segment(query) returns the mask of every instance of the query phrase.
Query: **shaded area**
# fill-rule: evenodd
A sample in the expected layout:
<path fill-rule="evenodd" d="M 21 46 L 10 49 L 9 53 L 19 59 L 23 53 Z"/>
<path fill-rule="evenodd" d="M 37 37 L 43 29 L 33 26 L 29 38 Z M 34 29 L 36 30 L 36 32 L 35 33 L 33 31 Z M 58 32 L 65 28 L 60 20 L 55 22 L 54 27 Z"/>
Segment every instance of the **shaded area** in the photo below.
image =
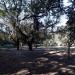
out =
<path fill-rule="evenodd" d="M 68 62 L 67 58 L 66 53 L 57 51 L 51 51 L 43 49 L 41 50 L 32 51 L 22 50 L 19 51 L 15 50 L 0 50 L 0 75 L 42 75 L 40 74 L 47 75 L 74 75 L 75 73 L 75 62 L 74 53 L 73 51 L 73 55 L 72 55 L 70 60 Z"/>

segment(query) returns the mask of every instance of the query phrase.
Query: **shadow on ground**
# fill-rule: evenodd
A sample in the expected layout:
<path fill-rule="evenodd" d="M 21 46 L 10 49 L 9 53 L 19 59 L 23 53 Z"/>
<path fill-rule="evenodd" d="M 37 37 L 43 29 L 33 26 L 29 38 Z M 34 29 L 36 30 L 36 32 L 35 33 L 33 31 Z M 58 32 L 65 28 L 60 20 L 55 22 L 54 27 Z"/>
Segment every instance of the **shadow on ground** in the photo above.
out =
<path fill-rule="evenodd" d="M 32 52 L 30 51 L 19 50 L 21 51 L 13 50 L 0 50 L 0 75 L 42 75 L 40 74 L 45 75 L 75 75 L 75 55 L 72 55 L 70 60 L 67 60 L 67 57 L 65 53 L 63 52 L 55 51 L 57 52 L 52 51 L 48 51 L 43 49 L 44 50 L 37 50 Z"/>

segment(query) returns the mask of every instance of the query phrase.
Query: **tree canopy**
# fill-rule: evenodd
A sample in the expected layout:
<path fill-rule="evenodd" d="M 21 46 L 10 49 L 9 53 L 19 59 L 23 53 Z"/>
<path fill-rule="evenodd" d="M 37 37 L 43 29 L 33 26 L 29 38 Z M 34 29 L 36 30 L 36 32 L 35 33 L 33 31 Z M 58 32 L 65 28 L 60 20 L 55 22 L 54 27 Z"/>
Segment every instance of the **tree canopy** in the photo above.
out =
<path fill-rule="evenodd" d="M 29 44 L 29 46 L 31 45 L 32 47 L 32 43 L 36 40 L 39 41 L 38 37 L 39 38 L 40 38 L 39 35 L 40 30 L 44 28 L 45 30 L 46 31 L 49 26 L 50 28 L 51 26 L 52 30 L 56 23 L 57 24 L 59 22 L 59 18 L 62 13 L 63 9 L 63 0 L 0 0 L 0 16 L 6 17 L 4 18 L 8 21 L 6 22 L 9 22 L 11 27 L 13 28 L 12 33 L 15 34 L 16 38 L 17 45 L 19 45 L 19 40 L 22 40 Z M 44 25 L 41 21 L 40 23 L 40 19 L 43 19 L 45 16 L 46 20 L 44 20 Z"/>

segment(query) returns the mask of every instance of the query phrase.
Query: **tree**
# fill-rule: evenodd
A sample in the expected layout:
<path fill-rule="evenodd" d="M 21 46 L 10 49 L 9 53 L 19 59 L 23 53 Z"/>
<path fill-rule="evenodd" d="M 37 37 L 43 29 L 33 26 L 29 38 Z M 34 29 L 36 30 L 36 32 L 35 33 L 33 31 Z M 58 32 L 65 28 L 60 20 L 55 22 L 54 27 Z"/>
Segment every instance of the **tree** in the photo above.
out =
<path fill-rule="evenodd" d="M 62 0 L 33 0 L 29 1 L 25 0 L 8 0 L 10 1 L 6 0 L 1 0 L 0 3 L 0 8 L 1 6 L 0 11 L 1 15 L 6 17 L 8 19 L 12 26 L 14 31 L 15 31 L 16 35 L 16 41 L 17 49 L 19 49 L 19 42 L 21 38 L 21 36 L 25 38 L 22 39 L 26 42 L 27 42 L 28 46 L 29 46 L 29 50 L 32 50 L 32 45 L 35 39 L 36 39 L 36 37 L 38 42 L 38 38 L 36 36 L 38 35 L 40 28 L 40 24 L 39 20 L 44 17 L 49 15 L 47 14 L 49 13 L 50 15 L 48 16 L 52 16 L 50 17 L 54 16 L 53 20 L 55 18 L 59 19 L 57 18 L 59 17 L 62 10 Z M 32 19 L 33 23 L 33 30 L 29 32 L 31 33 L 27 34 L 26 30 L 22 30 L 21 27 L 20 23 L 22 22 L 20 21 L 24 21 L 22 20 L 26 21 L 27 18 L 27 20 Z M 53 22 L 53 25 L 51 25 L 53 28 L 54 23 L 54 21 L 50 21 L 52 24 Z M 24 13 L 23 16 L 23 18 L 21 14 Z"/>
<path fill-rule="evenodd" d="M 39 31 L 40 27 L 38 19 L 39 20 L 41 18 L 46 17 L 46 20 L 44 20 L 45 24 L 44 26 L 45 36 L 48 36 L 46 35 L 47 33 L 47 29 L 50 27 L 53 29 L 56 23 L 58 23 L 60 15 L 61 15 L 62 9 L 62 0 L 47 0 L 49 1 L 44 0 L 40 0 L 36 1 L 37 0 L 32 0 L 31 3 L 31 8 L 32 14 L 31 14 L 34 20 L 34 24 L 35 28 L 34 26 L 35 31 Z M 60 3 L 61 3 L 61 4 L 60 5 Z M 38 6 L 38 4 L 39 4 L 39 5 Z"/>
<path fill-rule="evenodd" d="M 68 17 L 67 25 L 68 33 L 68 59 L 70 56 L 70 48 L 74 42 L 75 38 L 74 34 L 75 36 L 75 7 L 74 9 L 75 5 L 75 1 L 74 0 L 70 0 L 70 1 L 72 4 L 68 7 L 66 9 L 66 13 Z"/>
<path fill-rule="evenodd" d="M 6 0 L 1 0 L 0 3 L 0 7 L 2 7 L 0 10 L 1 16 L 3 16 L 7 19 L 8 19 L 10 24 L 13 28 L 13 30 L 16 34 L 16 42 L 15 40 L 17 47 L 18 50 L 19 48 L 19 44 L 20 36 L 18 36 L 23 34 L 21 34 L 22 32 L 19 27 L 20 23 L 20 21 L 19 17 L 23 10 L 25 11 L 26 9 L 26 1 L 24 0 L 8 0 L 10 1 Z"/>

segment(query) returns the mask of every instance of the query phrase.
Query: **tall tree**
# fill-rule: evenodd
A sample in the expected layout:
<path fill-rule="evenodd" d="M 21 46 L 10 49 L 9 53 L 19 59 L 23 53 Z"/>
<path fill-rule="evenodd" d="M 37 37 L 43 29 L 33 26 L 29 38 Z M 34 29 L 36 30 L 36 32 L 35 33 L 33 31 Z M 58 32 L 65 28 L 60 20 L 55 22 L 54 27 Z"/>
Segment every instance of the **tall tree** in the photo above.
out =
<path fill-rule="evenodd" d="M 24 9 L 25 11 L 27 7 L 25 6 L 27 5 L 25 0 L 8 0 L 10 1 L 6 0 L 1 0 L 0 2 L 0 6 L 1 8 L 0 9 L 1 13 L 0 11 L 1 15 L 2 16 L 3 16 L 7 19 L 9 20 L 10 24 L 13 28 L 13 29 L 16 34 L 16 40 L 17 50 L 19 50 L 19 41 L 20 37 L 19 34 L 22 35 L 21 32 L 22 34 L 22 32 L 19 26 L 20 24 L 20 18 L 19 17 Z"/>
<path fill-rule="evenodd" d="M 33 18 L 34 24 L 34 30 L 36 33 L 39 32 L 40 26 L 39 20 L 44 17 L 46 17 L 46 19 L 48 19 L 47 23 L 46 23 L 45 24 L 45 33 L 48 27 L 49 27 L 53 28 L 54 26 L 57 22 L 61 12 L 62 12 L 62 0 L 31 0 L 30 5 L 29 3 L 30 11 L 31 11 L 30 18 Z M 52 19 L 50 18 L 53 17 Z M 46 21 L 45 19 L 45 23 Z M 33 36 L 34 36 L 34 35 L 33 34 Z M 37 40 L 38 40 L 38 39 L 37 38 Z"/>
<path fill-rule="evenodd" d="M 26 0 L 0 0 L 0 7 L 1 7 L 0 9 L 1 15 L 6 16 L 6 18 L 8 18 L 14 30 L 15 30 L 17 41 L 16 40 L 17 45 L 17 49 L 19 49 L 19 44 L 20 36 L 22 36 L 27 39 L 27 43 L 29 47 L 30 50 L 32 50 L 32 45 L 34 41 L 36 37 L 34 38 L 33 36 L 37 36 L 40 28 L 40 25 L 39 20 L 44 17 L 47 16 L 48 16 L 48 13 L 52 15 L 49 15 L 49 16 L 53 17 L 51 16 L 54 16 L 53 20 L 55 18 L 59 19 L 57 18 L 59 17 L 62 10 L 62 0 L 28 0 L 30 1 Z M 22 30 L 20 25 L 21 21 L 24 21 L 22 20 L 26 21 L 26 19 L 30 20 L 28 19 L 31 18 L 33 22 L 33 31 L 29 32 L 31 33 L 27 35 L 25 31 L 24 29 L 24 31 Z M 49 21 L 52 23 L 55 21 Z M 53 28 L 54 23 L 52 26 Z M 23 13 L 25 14 L 22 14 Z"/>
<path fill-rule="evenodd" d="M 74 42 L 75 38 L 74 34 L 75 36 L 75 1 L 74 0 L 70 0 L 70 1 L 72 4 L 66 8 L 66 12 L 68 19 L 67 23 L 68 33 L 68 59 L 70 56 L 70 48 Z"/>

